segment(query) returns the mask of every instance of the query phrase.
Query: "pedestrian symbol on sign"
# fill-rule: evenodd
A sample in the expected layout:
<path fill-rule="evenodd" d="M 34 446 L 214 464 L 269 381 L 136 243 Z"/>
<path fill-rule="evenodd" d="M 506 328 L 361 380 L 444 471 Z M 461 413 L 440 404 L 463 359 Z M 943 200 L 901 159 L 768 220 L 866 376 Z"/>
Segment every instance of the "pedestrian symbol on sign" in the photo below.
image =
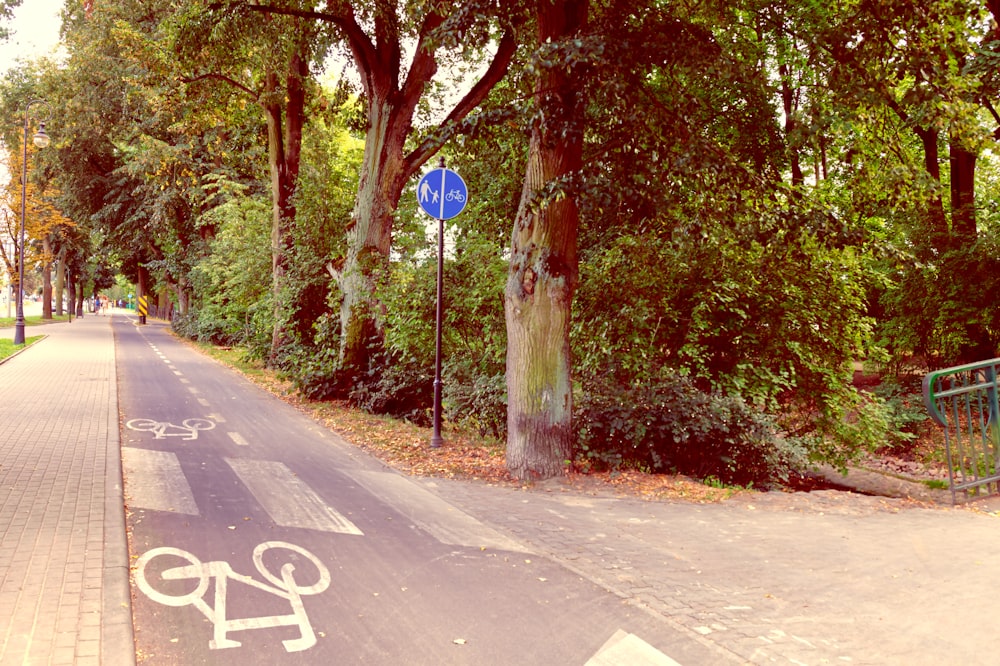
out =
<path fill-rule="evenodd" d="M 438 203 L 439 197 L 438 191 L 432 189 L 427 179 L 426 178 L 421 181 L 419 197 L 421 204 L 434 204 Z"/>

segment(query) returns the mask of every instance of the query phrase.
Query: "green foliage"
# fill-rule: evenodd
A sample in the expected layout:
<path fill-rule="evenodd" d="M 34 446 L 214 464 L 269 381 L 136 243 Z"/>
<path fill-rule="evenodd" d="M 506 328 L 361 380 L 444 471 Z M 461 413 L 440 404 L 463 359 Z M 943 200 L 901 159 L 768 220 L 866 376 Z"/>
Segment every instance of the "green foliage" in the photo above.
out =
<path fill-rule="evenodd" d="M 1000 287 L 1000 244 L 994 232 L 988 231 L 973 243 L 945 252 L 935 260 L 924 262 L 911 262 L 902 266 L 892 287 L 882 292 L 881 303 L 885 311 L 879 331 L 896 362 L 915 354 L 922 359 L 925 367 L 941 367 L 994 358 L 1000 348 L 1000 305 L 994 297 Z"/>
<path fill-rule="evenodd" d="M 300 342 L 294 343 L 283 350 L 281 365 L 291 376 L 298 389 L 309 399 L 324 399 L 337 392 L 335 370 L 338 364 L 337 353 L 339 337 L 339 319 L 332 315 L 328 314 L 319 318 L 313 325 L 312 345 L 304 345 Z"/>
<path fill-rule="evenodd" d="M 866 269 L 852 250 L 822 245 L 811 230 L 774 225 L 767 245 L 755 239 L 754 224 L 733 229 L 727 225 L 706 226 L 698 237 L 676 232 L 672 238 L 657 230 L 635 235 L 620 235 L 586 253 L 582 266 L 573 337 L 580 380 L 585 382 L 610 368 L 620 386 L 642 384 L 664 376 L 686 376 L 715 391 L 742 398 L 761 409 L 781 416 L 779 423 L 793 438 L 814 435 L 815 451 L 848 459 L 867 446 L 879 421 L 868 418 L 853 419 L 860 400 L 847 384 L 851 359 L 865 354 L 870 341 L 871 322 L 864 316 Z M 819 445 L 827 437 L 834 441 Z"/>
<path fill-rule="evenodd" d="M 266 200 L 245 197 L 232 200 L 207 212 L 201 222 L 219 230 L 209 245 L 210 253 L 191 270 L 191 287 L 195 293 L 204 295 L 190 315 L 176 324 L 184 334 L 196 339 L 227 345 L 238 344 L 255 344 L 261 334 L 254 314 L 269 301 L 270 269 L 270 207 Z"/>
<path fill-rule="evenodd" d="M 484 113 L 441 125 L 442 88 L 429 81 L 420 100 L 405 100 L 392 71 L 371 71 L 362 79 L 400 103 L 386 126 L 405 129 L 386 164 L 417 163 L 449 140 L 450 161 L 470 182 L 470 206 L 448 229 L 443 372 L 446 417 L 503 437 L 505 426 L 504 252 L 522 193 L 528 135 L 534 123 L 560 123 L 552 107 L 525 101 L 536 73 L 586 71 L 574 93 L 587 102 L 584 167 L 528 195 L 536 205 L 570 196 L 578 202 L 580 275 L 572 334 L 583 455 L 613 464 L 685 469 L 726 484 L 744 475 L 776 479 L 800 454 L 843 466 L 866 447 L 906 445 L 920 412 L 910 395 L 888 386 L 873 396 L 850 387 L 850 362 L 863 357 L 897 370 L 905 363 L 939 365 L 992 357 L 1000 344 L 1000 171 L 992 154 L 996 116 L 986 102 L 1000 91 L 989 5 L 931 0 L 920 3 L 646 3 L 591 5 L 589 32 L 520 51 L 511 77 L 496 88 Z M 147 286 L 192 296 L 192 309 L 174 323 L 185 335 L 269 353 L 310 397 L 347 393 L 364 408 L 427 420 L 434 353 L 434 243 L 412 200 L 394 212 L 390 274 L 378 276 L 378 304 L 368 311 L 385 330 L 376 340 L 363 329 L 361 351 L 374 350 L 363 377 L 346 378 L 340 368 L 339 295 L 330 280 L 347 255 L 344 241 L 357 200 L 363 137 L 376 91 L 352 100 L 342 87 L 320 93 L 309 79 L 301 161 L 279 281 L 271 276 L 271 207 L 260 197 L 270 186 L 261 108 L 286 96 L 284 87 L 263 91 L 269 72 L 288 74 L 289 53 L 321 62 L 336 34 L 331 23 L 275 14 L 259 4 L 122 0 L 95 4 L 91 17 L 76 2 L 66 7 L 66 67 L 30 66 L 9 73 L 0 95 L 7 117 L 18 117 L 26 98 L 50 99 L 52 144 L 32 173 L 59 182 L 61 210 L 86 229 L 66 239 L 65 264 L 106 284 L 110 265 Z M 418 2 L 397 4 L 330 3 L 349 36 L 382 29 L 376 63 L 401 63 L 406 36 L 435 54 L 441 71 L 465 68 L 518 16 L 496 22 L 495 6 L 466 2 L 438 25 Z M 974 220 L 966 226 L 947 193 L 975 194 Z M 976 183 L 960 182 L 949 157 L 975 156 Z M 275 320 L 287 334 L 287 347 L 269 351 Z M 404 168 L 381 190 L 395 206 Z M 87 270 L 91 238 L 100 238 L 101 262 Z M 0 18 L 18 2 L 0 0 Z M 19 124 L 3 130 L 14 145 Z M 553 137 L 582 130 L 556 126 Z"/>
<path fill-rule="evenodd" d="M 447 249 L 444 275 L 443 376 L 443 407 L 447 420 L 474 426 L 485 434 L 500 436 L 505 432 L 506 417 L 504 372 L 505 334 L 501 293 L 507 269 L 494 242 L 474 229 L 449 228 L 447 233 L 455 238 L 454 255 Z M 416 223 L 399 227 L 408 237 L 400 239 L 400 246 L 409 249 L 408 253 L 393 264 L 392 277 L 379 288 L 379 298 L 385 309 L 384 319 L 386 356 L 377 375 L 373 373 L 357 386 L 351 397 L 365 407 L 376 411 L 383 410 L 415 420 L 427 419 L 432 406 L 435 344 L 436 262 L 436 233 Z"/>
<path fill-rule="evenodd" d="M 875 388 L 873 393 L 884 401 L 884 408 L 889 425 L 888 429 L 887 446 L 893 449 L 906 449 L 917 437 L 917 427 L 928 420 L 929 416 L 919 391 L 908 390 L 896 381 L 885 381 Z"/>
<path fill-rule="evenodd" d="M 373 414 L 384 414 L 406 419 L 418 425 L 429 426 L 432 421 L 434 369 L 432 363 L 429 367 L 412 357 L 406 357 L 390 351 L 381 351 L 378 364 L 373 364 L 368 376 L 356 382 L 349 395 L 352 403 Z"/>
<path fill-rule="evenodd" d="M 804 452 L 795 441 L 780 437 L 774 420 L 738 398 L 700 391 L 687 378 L 678 378 L 623 387 L 613 382 L 596 382 L 586 385 L 576 408 L 575 424 L 580 455 L 592 462 L 597 461 L 613 469 L 625 465 L 646 465 L 654 471 L 680 473 L 703 479 L 714 478 L 726 484 L 767 486 L 787 479 L 789 472 L 804 463 Z"/>
<path fill-rule="evenodd" d="M 456 354 L 448 358 L 443 368 L 443 400 L 446 418 L 450 421 L 474 428 L 483 436 L 505 439 L 507 430 L 506 376 L 501 359 L 491 359 L 490 363 L 461 354 Z"/>

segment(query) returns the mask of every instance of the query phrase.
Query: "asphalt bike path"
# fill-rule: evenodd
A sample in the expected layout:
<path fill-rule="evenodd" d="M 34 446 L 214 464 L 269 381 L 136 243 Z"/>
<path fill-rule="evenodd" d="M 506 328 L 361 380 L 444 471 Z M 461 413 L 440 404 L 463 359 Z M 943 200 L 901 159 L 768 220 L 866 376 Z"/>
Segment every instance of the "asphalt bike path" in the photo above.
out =
<path fill-rule="evenodd" d="M 225 663 L 252 657 L 253 663 L 492 664 L 616 664 L 737 663 L 736 657 L 667 624 L 644 608 L 631 606 L 598 585 L 534 552 L 353 448 L 303 414 L 176 340 L 162 325 L 137 326 L 123 319 L 116 326 L 126 501 L 134 567 L 135 644 L 142 664 Z"/>

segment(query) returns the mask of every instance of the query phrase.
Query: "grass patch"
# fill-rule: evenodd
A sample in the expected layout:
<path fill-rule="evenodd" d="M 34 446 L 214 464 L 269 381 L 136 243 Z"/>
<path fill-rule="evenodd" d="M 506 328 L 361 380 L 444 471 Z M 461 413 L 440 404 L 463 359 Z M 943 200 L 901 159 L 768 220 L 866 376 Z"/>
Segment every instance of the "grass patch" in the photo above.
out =
<path fill-rule="evenodd" d="M 52 319 L 43 319 L 41 315 L 25 316 L 25 326 L 35 326 L 53 323 L 69 321 L 69 314 L 58 315 L 60 316 L 53 315 Z M 14 327 L 16 323 L 16 317 L 0 317 L 0 328 Z"/>
<path fill-rule="evenodd" d="M 26 345 L 14 345 L 12 338 L 8 339 L 0 339 L 0 360 L 5 359 L 17 352 L 31 345 L 44 337 L 45 336 L 34 336 L 26 338 Z"/>

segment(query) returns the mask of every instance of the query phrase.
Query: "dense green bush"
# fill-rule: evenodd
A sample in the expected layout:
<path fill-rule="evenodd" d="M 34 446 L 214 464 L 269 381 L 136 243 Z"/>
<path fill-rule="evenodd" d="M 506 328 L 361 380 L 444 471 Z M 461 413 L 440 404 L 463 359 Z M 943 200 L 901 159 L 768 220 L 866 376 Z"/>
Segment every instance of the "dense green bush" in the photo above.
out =
<path fill-rule="evenodd" d="M 505 333 L 502 293 L 507 266 L 495 241 L 471 228 L 450 228 L 446 231 L 454 240 L 454 249 L 446 249 L 444 280 L 444 323 L 442 333 L 442 406 L 446 420 L 472 427 L 485 435 L 504 437 L 506 428 Z M 401 223 L 399 237 L 400 257 L 392 264 L 391 277 L 379 289 L 385 327 L 385 356 L 372 366 L 379 368 L 356 385 L 351 399 L 362 408 L 423 422 L 431 417 L 435 355 L 436 255 L 434 237 L 421 219 L 406 219 Z"/>
<path fill-rule="evenodd" d="M 420 363 L 414 358 L 386 352 L 378 364 L 373 364 L 373 372 L 362 381 L 356 383 L 350 393 L 351 403 L 371 413 L 388 415 L 404 419 L 423 426 L 430 426 L 432 422 L 434 365 L 427 366 Z"/>
<path fill-rule="evenodd" d="M 786 480 L 790 471 L 801 467 L 805 460 L 805 451 L 794 441 L 780 437 L 771 418 L 738 398 L 703 392 L 681 377 L 671 380 L 622 388 L 611 383 L 586 387 L 576 404 L 575 418 L 579 455 L 585 460 L 610 467 L 634 466 L 654 472 L 679 473 L 703 479 L 713 478 L 727 484 L 764 486 Z"/>
<path fill-rule="evenodd" d="M 465 356 L 457 356 L 448 360 L 443 369 L 443 402 L 447 419 L 476 429 L 481 436 L 488 436 L 498 439 L 505 439 L 507 427 L 506 382 L 505 370 L 503 364 L 497 364 L 491 369 L 480 364 Z"/>
<path fill-rule="evenodd" d="M 659 382 L 661 377 L 688 376 L 704 391 L 739 397 L 777 419 L 779 430 L 808 447 L 810 459 L 841 466 L 885 438 L 885 420 L 876 401 L 850 387 L 851 362 L 868 354 L 872 347 L 871 323 L 864 310 L 869 267 L 853 251 L 819 235 L 806 221 L 793 220 L 784 226 L 780 208 L 744 225 L 706 224 L 698 236 L 678 230 L 674 235 L 652 226 L 646 233 L 612 236 L 582 253 L 580 286 L 575 304 L 573 337 L 577 376 L 584 386 L 584 400 L 595 378 L 611 372 L 614 386 L 636 386 Z M 664 225 L 680 224 L 665 218 Z"/>
<path fill-rule="evenodd" d="M 873 393 L 883 401 L 885 413 L 890 426 L 886 444 L 890 449 L 905 449 L 918 437 L 918 427 L 930 419 L 926 408 L 923 404 L 921 395 L 910 387 L 905 387 L 895 381 L 887 381 L 874 388 Z"/>
<path fill-rule="evenodd" d="M 931 261 L 902 263 L 893 274 L 894 282 L 880 296 L 884 312 L 879 328 L 884 344 L 892 355 L 890 369 L 896 369 L 912 357 L 919 359 L 922 367 L 943 367 L 990 359 L 997 355 L 1000 342 L 1000 309 L 995 295 L 1000 287 L 1000 243 L 993 232 L 984 232 L 980 238 L 966 246 L 944 252 Z"/>

